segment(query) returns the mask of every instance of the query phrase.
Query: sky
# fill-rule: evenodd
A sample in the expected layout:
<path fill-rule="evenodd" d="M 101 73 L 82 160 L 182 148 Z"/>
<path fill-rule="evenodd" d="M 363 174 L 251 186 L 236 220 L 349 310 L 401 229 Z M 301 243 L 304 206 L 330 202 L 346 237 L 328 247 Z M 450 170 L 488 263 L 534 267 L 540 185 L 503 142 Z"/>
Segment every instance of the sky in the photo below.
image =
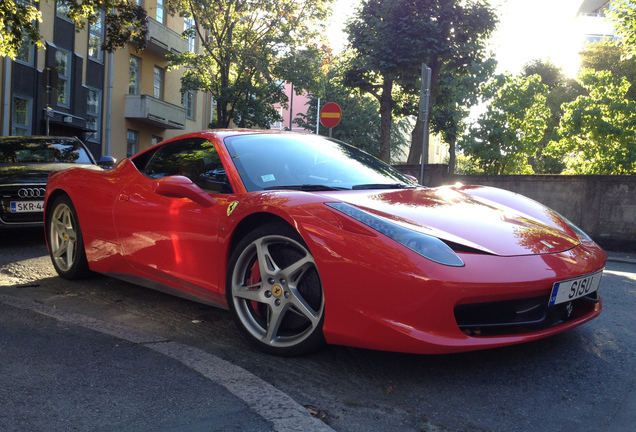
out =
<path fill-rule="evenodd" d="M 578 68 L 578 54 L 582 45 L 582 35 L 575 22 L 576 14 L 583 0 L 491 0 L 491 4 L 496 7 L 499 15 L 499 26 L 491 40 L 491 48 L 495 53 L 498 63 L 497 73 L 507 72 L 518 74 L 525 64 L 537 58 L 548 59 L 554 64 L 560 67 L 566 75 L 574 76 Z M 335 0 L 333 18 L 327 30 L 333 49 L 339 51 L 345 46 L 346 38 L 342 31 L 346 21 L 354 12 L 360 0 Z"/>

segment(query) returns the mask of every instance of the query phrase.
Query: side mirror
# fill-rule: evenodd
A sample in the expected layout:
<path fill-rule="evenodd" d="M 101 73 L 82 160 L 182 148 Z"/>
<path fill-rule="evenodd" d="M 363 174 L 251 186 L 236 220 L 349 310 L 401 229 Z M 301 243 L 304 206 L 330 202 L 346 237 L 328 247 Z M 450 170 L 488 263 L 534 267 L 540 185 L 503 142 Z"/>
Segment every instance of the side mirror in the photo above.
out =
<path fill-rule="evenodd" d="M 97 165 L 103 168 L 108 169 L 112 168 L 116 163 L 116 160 L 113 156 L 106 156 L 106 155 L 101 157 L 97 163 Z"/>
<path fill-rule="evenodd" d="M 158 179 L 153 182 L 153 189 L 155 193 L 163 196 L 175 198 L 187 198 L 206 208 L 214 206 L 216 204 L 216 200 L 196 185 L 188 178 L 184 176 L 169 176 Z"/>

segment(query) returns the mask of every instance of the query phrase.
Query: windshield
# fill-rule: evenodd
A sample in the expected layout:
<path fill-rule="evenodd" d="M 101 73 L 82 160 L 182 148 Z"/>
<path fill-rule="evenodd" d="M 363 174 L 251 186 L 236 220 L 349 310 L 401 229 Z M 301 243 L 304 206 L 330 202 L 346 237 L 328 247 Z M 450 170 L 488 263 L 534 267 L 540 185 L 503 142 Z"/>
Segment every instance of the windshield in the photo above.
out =
<path fill-rule="evenodd" d="M 416 183 L 395 169 L 362 151 L 344 143 L 314 135 L 305 134 L 255 134 L 227 137 L 224 141 L 247 190 L 253 191 L 276 189 L 323 190 L 358 189 L 403 188 L 418 187 Z"/>
<path fill-rule="evenodd" d="M 0 140 L 0 163 L 16 164 L 31 163 L 71 163 L 90 164 L 94 163 L 91 157 L 81 144 L 80 142 L 72 139 L 51 139 L 29 138 L 17 138 L 11 139 Z"/>

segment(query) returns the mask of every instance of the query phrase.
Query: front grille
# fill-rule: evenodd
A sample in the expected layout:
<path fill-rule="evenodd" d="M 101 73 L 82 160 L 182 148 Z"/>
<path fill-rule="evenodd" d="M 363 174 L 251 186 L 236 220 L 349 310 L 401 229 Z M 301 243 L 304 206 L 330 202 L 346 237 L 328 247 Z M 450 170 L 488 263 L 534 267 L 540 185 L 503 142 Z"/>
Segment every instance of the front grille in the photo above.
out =
<path fill-rule="evenodd" d="M 31 225 L 35 223 L 42 223 L 43 217 L 42 212 L 33 212 L 11 213 L 11 201 L 44 201 L 44 196 L 43 192 L 45 188 L 45 184 L 37 183 L 32 184 L 16 184 L 4 185 L 0 187 L 0 224 L 16 224 L 14 225 L 26 224 Z M 37 190 L 37 196 L 25 196 L 24 190 Z M 20 191 L 23 190 L 22 197 Z M 29 194 L 35 195 L 33 192 Z"/>
<path fill-rule="evenodd" d="M 455 318 L 460 329 L 466 334 L 472 336 L 488 336 L 522 334 L 552 327 L 583 316 L 593 311 L 599 300 L 597 292 L 570 302 L 548 307 L 549 296 L 544 296 L 525 299 L 505 301 L 459 305 L 455 307 Z"/>

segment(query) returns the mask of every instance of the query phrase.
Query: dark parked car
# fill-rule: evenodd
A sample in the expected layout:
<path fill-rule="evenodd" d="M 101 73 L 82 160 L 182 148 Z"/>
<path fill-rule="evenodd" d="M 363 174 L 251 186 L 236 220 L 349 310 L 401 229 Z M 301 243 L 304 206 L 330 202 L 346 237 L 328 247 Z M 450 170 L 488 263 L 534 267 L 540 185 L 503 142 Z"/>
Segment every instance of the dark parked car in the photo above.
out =
<path fill-rule="evenodd" d="M 18 136 L 10 137 L 0 137 L 0 228 L 43 226 L 43 205 L 47 178 L 51 172 L 79 166 L 91 168 L 100 170 L 114 165 L 114 158 L 105 155 L 97 164 L 94 157 L 82 142 L 76 137 Z"/>

